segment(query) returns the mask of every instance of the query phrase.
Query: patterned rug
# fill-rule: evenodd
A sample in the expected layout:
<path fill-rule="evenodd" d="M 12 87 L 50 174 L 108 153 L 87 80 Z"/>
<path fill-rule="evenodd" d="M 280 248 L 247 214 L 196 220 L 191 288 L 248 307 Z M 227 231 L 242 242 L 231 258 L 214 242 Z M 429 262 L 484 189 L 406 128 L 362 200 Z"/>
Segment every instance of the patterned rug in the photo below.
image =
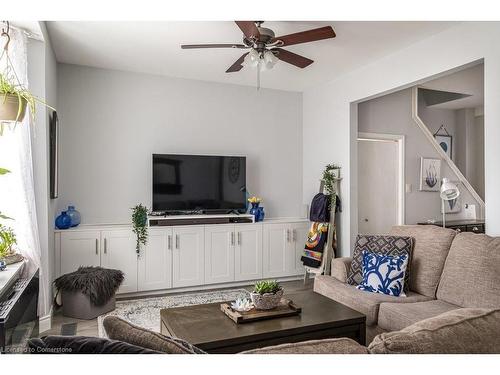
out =
<path fill-rule="evenodd" d="M 98 317 L 98 331 L 99 337 L 107 337 L 102 322 L 104 318 L 109 315 L 117 316 L 136 325 L 156 332 L 160 332 L 160 310 L 164 308 L 168 308 L 227 301 L 235 300 L 239 298 L 249 297 L 248 292 L 243 289 L 236 289 L 234 290 L 228 290 L 204 292 L 199 292 L 187 294 L 157 297 L 152 297 L 140 299 L 116 301 L 116 309 L 111 312 Z"/>

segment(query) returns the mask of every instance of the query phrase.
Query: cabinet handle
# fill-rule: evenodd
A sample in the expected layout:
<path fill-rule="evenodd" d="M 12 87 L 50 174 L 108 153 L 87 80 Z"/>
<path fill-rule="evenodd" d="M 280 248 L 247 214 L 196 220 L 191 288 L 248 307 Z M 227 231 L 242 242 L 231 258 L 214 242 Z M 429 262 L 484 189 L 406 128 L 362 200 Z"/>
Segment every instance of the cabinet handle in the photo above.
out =
<path fill-rule="evenodd" d="M 96 238 L 95 243 L 95 247 L 96 255 L 98 255 L 99 240 L 100 239 Z"/>
<path fill-rule="evenodd" d="M 168 235 L 167 238 L 167 249 L 170 250 L 171 250 L 171 235 Z"/>
<path fill-rule="evenodd" d="M 233 246 L 234 246 L 234 232 L 231 232 L 230 241 L 230 245 Z"/>
<path fill-rule="evenodd" d="M 179 239 L 179 235 L 177 233 L 175 238 L 176 244 L 176 249 L 179 249 L 179 241 L 180 243 Z"/>
<path fill-rule="evenodd" d="M 290 242 L 290 233 L 289 229 L 286 229 L 286 241 L 289 242 Z"/>
<path fill-rule="evenodd" d="M 238 245 L 241 245 L 241 232 L 239 232 L 237 233 L 238 239 L 237 237 Z"/>
<path fill-rule="evenodd" d="M 292 238 L 293 242 L 296 242 L 297 238 L 297 233 L 296 229 L 293 229 L 292 234 Z"/>
<path fill-rule="evenodd" d="M 104 254 L 107 254 L 107 238 L 104 238 Z"/>

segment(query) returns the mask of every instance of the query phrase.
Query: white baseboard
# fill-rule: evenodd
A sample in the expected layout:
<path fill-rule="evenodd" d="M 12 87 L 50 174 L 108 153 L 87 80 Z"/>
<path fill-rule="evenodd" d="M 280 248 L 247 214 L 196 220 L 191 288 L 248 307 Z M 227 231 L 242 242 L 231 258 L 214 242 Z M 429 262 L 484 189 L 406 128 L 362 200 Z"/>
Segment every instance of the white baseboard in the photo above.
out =
<path fill-rule="evenodd" d="M 51 329 L 51 321 L 53 312 L 53 308 L 52 306 L 48 314 L 39 318 L 39 333 L 41 333 L 47 331 Z"/>

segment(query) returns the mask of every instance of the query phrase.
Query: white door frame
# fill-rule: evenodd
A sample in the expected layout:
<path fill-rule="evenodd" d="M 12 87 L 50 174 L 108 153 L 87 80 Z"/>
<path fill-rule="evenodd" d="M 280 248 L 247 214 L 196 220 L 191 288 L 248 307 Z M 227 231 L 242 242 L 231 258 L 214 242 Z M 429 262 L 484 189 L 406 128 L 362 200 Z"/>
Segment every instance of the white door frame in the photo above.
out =
<path fill-rule="evenodd" d="M 405 225 L 405 136 L 403 135 L 385 134 L 377 133 L 359 132 L 358 134 L 357 141 L 363 140 L 372 141 L 393 141 L 397 142 L 398 146 L 398 157 L 399 161 L 398 176 L 398 221 L 398 225 Z M 360 161 L 358 159 L 358 164 Z"/>

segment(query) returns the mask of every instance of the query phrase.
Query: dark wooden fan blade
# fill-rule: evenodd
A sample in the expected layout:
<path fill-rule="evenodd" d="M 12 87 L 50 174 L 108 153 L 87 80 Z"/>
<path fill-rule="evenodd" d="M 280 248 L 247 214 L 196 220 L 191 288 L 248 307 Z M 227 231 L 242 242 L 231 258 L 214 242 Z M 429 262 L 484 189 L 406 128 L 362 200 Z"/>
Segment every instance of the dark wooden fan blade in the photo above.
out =
<path fill-rule="evenodd" d="M 260 35 L 260 33 L 254 21 L 235 21 L 235 22 L 241 30 L 247 39 L 259 39 Z"/>
<path fill-rule="evenodd" d="M 226 73 L 235 72 L 240 71 L 243 67 L 243 65 L 242 64 L 244 59 L 248 53 L 245 53 L 229 67 L 226 71 Z"/>
<path fill-rule="evenodd" d="M 304 68 L 308 66 L 314 62 L 313 60 L 307 58 L 280 48 L 276 48 L 272 51 L 278 51 L 277 58 L 283 61 L 301 68 Z"/>
<path fill-rule="evenodd" d="M 239 48 L 243 49 L 248 47 L 242 44 L 193 44 L 191 45 L 181 45 L 182 50 L 183 49 L 191 49 L 210 48 Z"/>
<path fill-rule="evenodd" d="M 284 44 L 281 46 L 286 46 L 315 41 L 321 40 L 323 39 L 334 38 L 336 35 L 332 27 L 330 26 L 310 30 L 276 37 L 271 40 L 271 43 L 281 40 Z"/>

